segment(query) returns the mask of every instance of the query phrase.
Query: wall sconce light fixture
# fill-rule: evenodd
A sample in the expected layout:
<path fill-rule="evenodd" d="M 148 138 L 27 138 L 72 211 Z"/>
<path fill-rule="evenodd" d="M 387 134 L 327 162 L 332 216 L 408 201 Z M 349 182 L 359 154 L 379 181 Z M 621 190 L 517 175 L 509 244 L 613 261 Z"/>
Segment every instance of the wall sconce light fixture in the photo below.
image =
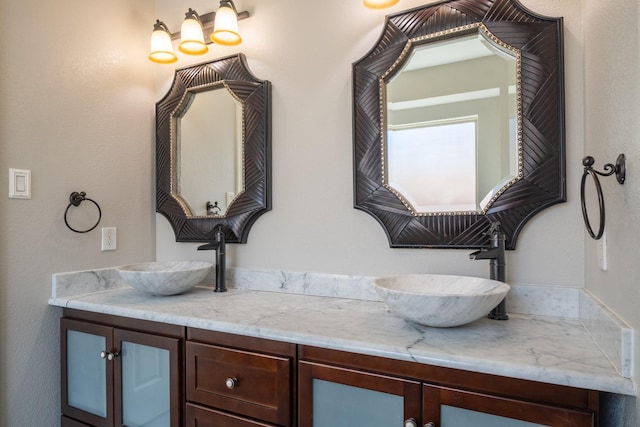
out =
<path fill-rule="evenodd" d="M 238 30 L 238 15 L 232 0 L 221 0 L 219 9 L 215 16 L 214 29 L 210 37 L 213 42 L 227 46 L 232 46 L 240 44 L 242 40 Z"/>
<path fill-rule="evenodd" d="M 171 36 L 167 27 L 162 21 L 157 20 L 154 26 L 151 38 L 151 46 L 149 58 L 153 62 L 166 64 L 176 62 L 177 58 L 173 50 Z"/>
<path fill-rule="evenodd" d="M 382 9 L 390 7 L 398 3 L 400 1 L 398 0 L 363 0 L 363 5 L 368 8 L 373 9 Z"/>
<path fill-rule="evenodd" d="M 205 42 L 202 24 L 199 16 L 197 12 L 190 8 L 189 8 L 181 27 L 181 40 L 179 46 L 179 50 L 185 54 L 194 55 L 200 55 L 208 52 L 208 48 Z"/>
<path fill-rule="evenodd" d="M 151 38 L 151 46 L 149 58 L 153 62 L 166 64 L 176 62 L 177 58 L 173 50 L 172 40 L 180 40 L 179 49 L 182 53 L 193 55 L 200 55 L 208 52 L 207 44 L 216 43 L 227 46 L 233 46 L 242 43 L 242 38 L 239 33 L 237 21 L 251 16 L 248 11 L 238 12 L 232 0 L 221 0 L 218 11 L 200 15 L 194 10 L 190 8 L 186 13 L 180 32 L 176 33 L 171 33 L 165 24 L 161 20 L 156 20 Z"/>

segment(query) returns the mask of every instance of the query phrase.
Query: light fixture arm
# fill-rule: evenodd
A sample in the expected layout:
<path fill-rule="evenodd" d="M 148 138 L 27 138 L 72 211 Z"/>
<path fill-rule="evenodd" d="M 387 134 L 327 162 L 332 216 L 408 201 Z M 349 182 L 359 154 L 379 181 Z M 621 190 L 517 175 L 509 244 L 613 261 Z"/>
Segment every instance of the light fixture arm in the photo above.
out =
<path fill-rule="evenodd" d="M 211 12 L 201 15 L 196 14 L 202 25 L 203 31 L 205 38 L 205 42 L 208 44 L 212 43 L 209 37 L 213 30 L 215 18 L 215 12 Z M 250 17 L 250 13 L 246 11 L 237 12 L 234 4 L 232 0 L 222 0 L 230 3 L 232 7 L 236 12 L 238 20 L 246 19 Z M 175 33 L 170 33 L 171 39 L 174 40 L 179 40 L 181 37 L 181 32 L 177 32 Z"/>

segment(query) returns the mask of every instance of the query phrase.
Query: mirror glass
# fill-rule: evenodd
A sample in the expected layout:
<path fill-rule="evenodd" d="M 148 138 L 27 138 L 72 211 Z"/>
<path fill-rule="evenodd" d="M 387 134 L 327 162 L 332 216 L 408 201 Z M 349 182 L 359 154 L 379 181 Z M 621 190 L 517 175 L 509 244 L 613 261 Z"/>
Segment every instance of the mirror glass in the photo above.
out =
<path fill-rule="evenodd" d="M 187 207 L 189 216 L 225 215 L 230 205 L 243 188 L 242 159 L 243 152 L 242 129 L 242 106 L 223 85 L 218 85 L 215 89 L 197 93 L 191 96 L 190 103 L 178 118 L 177 125 L 178 164 L 177 171 L 177 191 Z"/>
<path fill-rule="evenodd" d="M 386 148 L 383 159 L 385 166 L 385 185 L 399 197 L 411 211 L 418 215 L 446 212 L 484 212 L 490 207 L 495 195 L 502 191 L 520 175 L 518 168 L 521 142 L 518 138 L 517 78 L 518 58 L 517 49 L 493 43 L 482 31 L 475 34 L 420 45 L 413 48 L 408 59 L 386 84 Z"/>

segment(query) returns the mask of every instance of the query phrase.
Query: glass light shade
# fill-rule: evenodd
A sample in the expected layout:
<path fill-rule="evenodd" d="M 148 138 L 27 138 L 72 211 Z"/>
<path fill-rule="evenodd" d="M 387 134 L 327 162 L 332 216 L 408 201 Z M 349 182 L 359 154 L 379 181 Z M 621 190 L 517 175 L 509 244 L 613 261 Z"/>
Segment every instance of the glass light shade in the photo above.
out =
<path fill-rule="evenodd" d="M 238 45 L 242 42 L 242 38 L 239 33 L 238 28 L 237 15 L 234 9 L 227 4 L 225 5 L 221 5 L 215 15 L 214 29 L 211 35 L 211 39 L 212 41 L 221 45 L 230 46 Z"/>
<path fill-rule="evenodd" d="M 179 50 L 185 54 L 196 55 L 200 55 L 208 52 L 208 48 L 205 43 L 201 23 L 194 17 L 186 17 L 182 24 L 181 31 L 181 41 L 179 45 Z"/>
<path fill-rule="evenodd" d="M 156 24 L 151 37 L 151 45 L 149 59 L 154 62 L 166 64 L 176 62 L 177 58 L 173 50 L 172 42 L 169 34 L 163 24 L 161 25 Z"/>
<path fill-rule="evenodd" d="M 368 8 L 375 9 L 381 9 L 393 6 L 399 2 L 399 0 L 363 0 L 363 5 Z"/>

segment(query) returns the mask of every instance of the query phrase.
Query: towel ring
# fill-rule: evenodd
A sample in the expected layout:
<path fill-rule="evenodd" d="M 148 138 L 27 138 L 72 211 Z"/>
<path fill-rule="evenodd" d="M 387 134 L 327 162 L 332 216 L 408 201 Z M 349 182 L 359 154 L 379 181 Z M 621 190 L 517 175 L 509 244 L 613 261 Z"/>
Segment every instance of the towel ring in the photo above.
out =
<path fill-rule="evenodd" d="M 97 202 L 91 199 L 86 197 L 86 192 L 82 191 L 83 192 L 72 192 L 69 197 L 70 202 L 65 211 L 64 218 L 65 223 L 68 228 L 73 231 L 77 233 L 86 233 L 93 230 L 97 227 L 101 220 L 101 209 Z M 99 215 L 96 223 L 92 227 L 85 230 L 77 230 L 70 226 L 67 216 L 70 208 L 73 206 L 78 207 L 82 201 L 86 201 L 85 200 L 93 203 L 97 207 Z"/>
<path fill-rule="evenodd" d="M 598 175 L 606 177 L 615 174 L 619 184 L 624 184 L 626 176 L 626 159 L 624 154 L 619 154 L 615 165 L 609 163 L 604 165 L 605 172 L 601 172 L 592 168 L 595 162 L 593 157 L 589 156 L 583 157 L 584 172 L 581 181 L 581 204 L 583 217 L 586 228 L 589 234 L 593 239 L 598 240 L 603 237 L 605 226 L 605 203 L 601 185 L 599 180 Z M 594 233 L 588 216 L 585 197 L 585 187 L 587 175 L 591 175 L 593 178 L 598 198 L 599 212 L 600 219 L 598 233 Z"/>

